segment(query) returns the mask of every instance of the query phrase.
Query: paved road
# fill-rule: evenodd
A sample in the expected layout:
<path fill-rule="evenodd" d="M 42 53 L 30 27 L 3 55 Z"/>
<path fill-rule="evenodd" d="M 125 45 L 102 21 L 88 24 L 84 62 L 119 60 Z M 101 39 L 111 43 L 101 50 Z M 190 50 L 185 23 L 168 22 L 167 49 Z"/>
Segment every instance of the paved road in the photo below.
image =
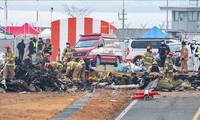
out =
<path fill-rule="evenodd" d="M 198 112 L 198 110 L 200 106 L 200 98 L 196 99 L 198 98 L 192 99 L 194 98 L 180 98 L 174 97 L 176 98 L 168 99 L 160 99 L 156 100 L 146 101 L 140 100 L 142 101 L 137 101 L 135 105 L 120 119 L 123 120 L 192 120 L 195 114 L 200 112 L 200 109 Z M 200 117 L 197 119 L 200 120 Z"/>

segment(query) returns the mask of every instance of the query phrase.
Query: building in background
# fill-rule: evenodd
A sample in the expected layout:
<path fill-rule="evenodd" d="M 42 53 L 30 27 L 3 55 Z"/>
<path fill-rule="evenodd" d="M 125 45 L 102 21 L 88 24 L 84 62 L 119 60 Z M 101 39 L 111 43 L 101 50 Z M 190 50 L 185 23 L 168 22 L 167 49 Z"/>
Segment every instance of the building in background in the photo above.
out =
<path fill-rule="evenodd" d="M 161 10 L 167 10 L 167 9 L 171 11 L 172 13 L 172 22 L 171 20 L 172 26 L 172 31 L 179 31 L 191 33 L 198 32 L 200 32 L 200 21 L 199 23 L 200 17 L 200 8 L 194 7 L 160 7 Z"/>

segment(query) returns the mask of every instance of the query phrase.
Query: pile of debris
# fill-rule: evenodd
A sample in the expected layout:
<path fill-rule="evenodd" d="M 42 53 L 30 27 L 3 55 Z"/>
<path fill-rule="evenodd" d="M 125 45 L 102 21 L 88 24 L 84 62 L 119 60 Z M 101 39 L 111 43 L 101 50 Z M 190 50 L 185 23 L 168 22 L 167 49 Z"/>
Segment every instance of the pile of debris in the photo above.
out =
<path fill-rule="evenodd" d="M 86 90 L 92 92 L 93 88 L 114 89 L 133 89 L 138 88 L 140 89 L 159 90 L 165 89 L 174 90 L 179 87 L 189 88 L 200 89 L 200 74 L 191 76 L 187 75 L 182 75 L 180 74 L 175 76 L 173 80 L 167 80 L 163 78 L 161 77 L 163 76 L 151 76 L 147 73 L 142 71 L 143 72 L 128 72 L 126 73 L 114 71 L 115 70 L 109 71 L 106 70 L 100 71 L 93 69 L 86 70 L 86 81 L 83 81 L 79 83 L 74 83 L 63 75 L 63 79 L 58 78 L 54 75 L 52 71 L 44 68 L 44 62 L 40 62 L 39 60 L 39 64 L 34 64 L 34 62 L 29 59 L 26 59 L 22 62 L 16 62 L 15 73 L 15 80 L 6 80 L 6 83 L 7 87 L 6 91 L 18 92 L 27 91 L 33 92 L 40 91 L 68 91 L 69 87 L 70 89 L 74 86 L 75 86 L 77 87 L 79 91 L 84 91 Z M 4 90 L 5 86 L 0 84 L 0 88 Z M 65 72 L 64 70 L 63 73 Z"/>
<path fill-rule="evenodd" d="M 63 91 L 67 89 L 67 85 L 69 84 L 60 81 L 53 76 L 52 71 L 49 71 L 44 68 L 41 63 L 39 66 L 34 66 L 31 61 L 30 59 L 26 59 L 22 62 L 18 62 L 16 65 L 15 72 L 15 80 L 6 80 L 6 83 L 7 87 L 6 91 L 13 91 L 17 92 L 28 91 L 32 92 L 41 91 Z M 5 88 L 5 86 L 1 85 L 1 88 Z"/>

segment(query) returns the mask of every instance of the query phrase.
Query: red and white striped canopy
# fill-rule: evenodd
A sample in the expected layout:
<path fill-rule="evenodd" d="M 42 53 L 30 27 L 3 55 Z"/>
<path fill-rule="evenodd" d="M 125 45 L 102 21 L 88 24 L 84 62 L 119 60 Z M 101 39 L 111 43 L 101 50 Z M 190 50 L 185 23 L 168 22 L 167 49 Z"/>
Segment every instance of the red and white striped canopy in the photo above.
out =
<path fill-rule="evenodd" d="M 86 18 L 70 18 L 58 20 L 52 22 L 52 32 L 51 34 L 53 47 L 52 60 L 55 61 L 59 52 L 59 50 L 62 52 L 66 45 L 65 43 L 68 41 L 70 42 L 73 47 L 79 39 L 80 38 L 80 34 L 84 34 L 99 33 L 104 33 L 108 34 L 113 32 L 113 30 L 117 29 L 116 27 L 110 24 L 110 23 L 103 20 L 93 19 L 95 18 L 90 18 L 84 17 Z"/>

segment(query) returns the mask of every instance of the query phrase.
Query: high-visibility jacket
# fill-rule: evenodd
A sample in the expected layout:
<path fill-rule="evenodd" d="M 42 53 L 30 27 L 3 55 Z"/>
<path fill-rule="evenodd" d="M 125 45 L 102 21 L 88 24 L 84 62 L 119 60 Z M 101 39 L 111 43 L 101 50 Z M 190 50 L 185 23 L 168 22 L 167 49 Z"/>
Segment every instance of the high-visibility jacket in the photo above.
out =
<path fill-rule="evenodd" d="M 70 47 L 67 47 L 63 50 L 62 55 L 63 58 L 66 57 L 72 56 L 75 51 L 76 50 Z"/>
<path fill-rule="evenodd" d="M 33 41 L 33 47 L 36 48 L 37 46 L 37 41 Z"/>
<path fill-rule="evenodd" d="M 63 67 L 63 65 L 61 63 L 57 62 L 52 62 L 50 63 L 54 71 L 55 70 L 57 69 L 60 73 L 62 71 Z"/>
<path fill-rule="evenodd" d="M 78 64 L 78 63 L 74 61 L 71 61 L 67 63 L 67 70 L 73 70 Z"/>
<path fill-rule="evenodd" d="M 180 55 L 181 61 L 183 57 L 185 59 L 183 60 L 188 60 L 188 49 L 186 45 L 182 47 L 181 52 L 181 57 Z"/>
<path fill-rule="evenodd" d="M 165 62 L 164 68 L 164 72 L 167 73 L 168 72 L 169 73 L 173 73 L 173 63 L 172 59 L 168 56 Z"/>
<path fill-rule="evenodd" d="M 7 67 L 13 67 L 15 64 L 15 54 L 12 52 L 7 52 L 5 56 L 5 63 L 9 62 L 8 63 L 6 66 Z"/>
<path fill-rule="evenodd" d="M 151 66 L 154 60 L 154 58 L 153 54 L 149 53 L 151 52 L 147 52 L 142 56 L 142 60 L 145 66 L 146 65 L 150 65 Z"/>
<path fill-rule="evenodd" d="M 198 45 L 196 49 L 197 49 L 198 58 L 200 58 L 200 45 Z"/>

